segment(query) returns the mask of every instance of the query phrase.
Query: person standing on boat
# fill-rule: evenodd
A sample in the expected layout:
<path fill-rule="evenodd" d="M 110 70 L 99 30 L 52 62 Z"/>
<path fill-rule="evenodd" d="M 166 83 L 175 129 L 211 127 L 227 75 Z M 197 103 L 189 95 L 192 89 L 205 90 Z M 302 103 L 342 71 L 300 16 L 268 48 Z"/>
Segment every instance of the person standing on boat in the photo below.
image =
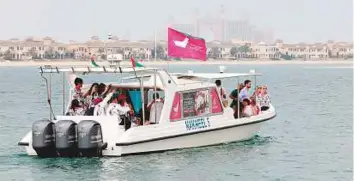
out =
<path fill-rule="evenodd" d="M 215 82 L 217 90 L 222 99 L 223 100 L 221 101 L 226 100 L 226 93 L 224 89 L 221 85 L 221 80 L 216 80 Z"/>
<path fill-rule="evenodd" d="M 121 125 L 125 125 L 127 130 L 128 128 L 129 130 L 131 123 L 130 119 L 127 118 L 132 118 L 133 114 L 134 114 L 128 103 L 126 101 L 126 97 L 123 93 L 118 96 L 117 92 L 112 95 L 111 102 L 107 109 L 107 115 L 115 116 L 119 116 L 120 120 L 121 120 L 119 124 Z"/>
<path fill-rule="evenodd" d="M 244 84 L 245 87 L 240 91 L 239 98 L 241 102 L 245 99 L 247 98 L 248 100 L 251 96 L 249 95 L 253 95 L 251 93 L 251 82 L 250 80 L 246 80 L 245 79 Z"/>
<path fill-rule="evenodd" d="M 238 118 L 238 111 L 239 113 L 242 109 L 242 102 L 239 103 L 240 107 L 238 107 L 239 95 L 238 97 L 239 92 L 243 89 L 244 85 L 242 84 L 238 84 L 240 85 L 237 85 L 236 89 L 233 90 L 230 95 L 229 98 L 233 100 L 232 101 L 230 105 L 230 106 L 234 111 L 234 117 L 235 119 Z"/>
<path fill-rule="evenodd" d="M 147 107 L 149 111 L 150 112 L 149 117 L 145 123 L 145 125 L 151 124 L 155 124 L 159 123 L 160 118 L 161 116 L 163 105 L 163 100 L 161 99 L 160 98 L 158 93 L 156 93 L 156 100 L 155 98 L 155 94 L 153 94 L 153 99 L 149 104 Z"/>

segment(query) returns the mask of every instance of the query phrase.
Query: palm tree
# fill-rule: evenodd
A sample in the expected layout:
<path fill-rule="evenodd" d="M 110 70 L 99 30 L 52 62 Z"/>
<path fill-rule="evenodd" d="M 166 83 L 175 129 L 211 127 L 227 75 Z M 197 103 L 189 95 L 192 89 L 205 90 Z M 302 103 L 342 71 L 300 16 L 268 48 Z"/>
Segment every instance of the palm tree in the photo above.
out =
<path fill-rule="evenodd" d="M 237 54 L 239 50 L 238 51 L 238 47 L 232 47 L 230 51 L 230 53 L 233 57 L 234 55 L 235 60 L 237 58 Z"/>
<path fill-rule="evenodd" d="M 159 59 L 164 58 L 164 54 L 163 56 L 164 52 L 164 48 L 160 45 L 157 45 L 156 48 L 156 55 L 157 53 L 156 58 Z M 155 57 L 155 48 L 154 48 L 151 50 L 151 54 L 154 59 Z"/>
<path fill-rule="evenodd" d="M 220 53 L 219 47 L 212 47 L 211 52 L 213 60 L 214 59 L 218 58 Z"/>
<path fill-rule="evenodd" d="M 45 50 L 44 57 L 48 59 L 52 59 L 54 54 L 54 51 L 52 47 L 48 47 L 50 48 L 46 51 Z"/>
<path fill-rule="evenodd" d="M 247 54 L 250 50 L 249 51 L 249 46 L 245 45 L 244 45 L 240 47 L 239 50 L 241 53 L 247 55 Z"/>
<path fill-rule="evenodd" d="M 34 47 L 33 47 L 29 50 L 28 54 L 33 58 L 31 59 L 36 59 L 37 57 L 37 53 Z"/>
<path fill-rule="evenodd" d="M 4 59 L 7 60 L 12 60 L 12 55 L 10 50 L 7 50 L 4 54 Z"/>

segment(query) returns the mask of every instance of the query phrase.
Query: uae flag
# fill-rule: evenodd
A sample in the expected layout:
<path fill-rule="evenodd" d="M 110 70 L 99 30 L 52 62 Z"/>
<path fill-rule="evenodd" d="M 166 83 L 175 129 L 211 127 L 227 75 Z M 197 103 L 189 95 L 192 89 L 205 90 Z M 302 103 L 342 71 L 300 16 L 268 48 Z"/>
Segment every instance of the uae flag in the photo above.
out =
<path fill-rule="evenodd" d="M 133 57 L 131 55 L 131 59 L 132 67 L 145 67 L 143 65 L 135 61 Z"/>
<path fill-rule="evenodd" d="M 180 58 L 186 58 L 199 60 L 206 61 L 207 56 L 206 55 L 206 49 L 207 51 L 205 40 L 201 38 L 192 36 L 182 32 L 175 30 L 171 28 L 168 28 L 168 55 L 169 57 Z"/>

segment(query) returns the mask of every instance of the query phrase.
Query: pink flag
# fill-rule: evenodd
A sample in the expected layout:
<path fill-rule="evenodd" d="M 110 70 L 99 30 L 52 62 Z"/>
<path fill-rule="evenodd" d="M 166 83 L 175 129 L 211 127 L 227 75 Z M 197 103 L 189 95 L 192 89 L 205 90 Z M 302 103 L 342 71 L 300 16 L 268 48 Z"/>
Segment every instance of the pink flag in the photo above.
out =
<path fill-rule="evenodd" d="M 206 61 L 206 49 L 207 51 L 205 40 L 201 38 L 192 36 L 178 31 L 171 28 L 168 28 L 168 56 L 172 57 L 181 58 L 186 58 L 195 59 L 199 60 Z"/>

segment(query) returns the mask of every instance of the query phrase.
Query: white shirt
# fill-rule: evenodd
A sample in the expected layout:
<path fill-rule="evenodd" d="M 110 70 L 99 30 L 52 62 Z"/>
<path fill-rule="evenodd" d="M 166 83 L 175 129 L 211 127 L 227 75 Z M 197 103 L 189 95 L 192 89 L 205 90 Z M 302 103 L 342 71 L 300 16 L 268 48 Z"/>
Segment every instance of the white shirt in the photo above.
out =
<path fill-rule="evenodd" d="M 163 106 L 162 100 L 158 99 L 151 105 L 150 116 L 150 120 L 148 121 L 155 123 L 159 123 L 159 121 L 160 119 Z"/>
<path fill-rule="evenodd" d="M 218 93 L 221 97 L 222 100 L 225 100 L 226 96 L 226 93 L 224 88 L 220 86 L 220 87 L 217 86 L 216 88 Z M 225 99 L 224 97 L 225 95 Z"/>
<path fill-rule="evenodd" d="M 116 103 L 112 103 L 108 106 L 106 114 L 109 115 L 113 116 L 114 115 L 125 115 L 129 110 L 130 112 L 130 109 L 127 103 L 125 106 L 121 106 L 121 105 Z"/>
<path fill-rule="evenodd" d="M 79 107 L 79 108 L 74 109 L 76 110 L 70 109 L 69 111 L 69 115 L 72 116 L 83 116 L 85 114 L 85 110 L 83 108 Z"/>

